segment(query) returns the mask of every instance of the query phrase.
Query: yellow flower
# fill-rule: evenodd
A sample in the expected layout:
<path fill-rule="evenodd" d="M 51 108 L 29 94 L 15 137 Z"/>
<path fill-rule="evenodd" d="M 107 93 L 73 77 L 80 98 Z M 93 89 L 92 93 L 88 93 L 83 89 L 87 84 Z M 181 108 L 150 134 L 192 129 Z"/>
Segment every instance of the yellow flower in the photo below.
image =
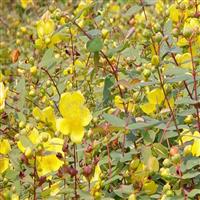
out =
<path fill-rule="evenodd" d="M 9 164 L 9 159 L 4 157 L 0 157 L 0 173 L 4 173 L 2 172 L 6 171 L 7 168 L 8 170 Z"/>
<path fill-rule="evenodd" d="M 134 102 L 128 101 L 128 103 L 123 102 L 122 98 L 118 95 L 116 95 L 114 99 L 114 103 L 116 107 L 122 111 L 124 111 L 124 104 L 127 108 L 128 105 L 128 111 L 130 112 L 134 112 L 135 108 L 135 104 L 132 103 Z"/>
<path fill-rule="evenodd" d="M 33 116 L 37 119 L 44 123 L 46 123 L 50 125 L 55 131 L 56 129 L 56 121 L 55 117 L 54 110 L 53 108 L 49 106 L 49 107 L 44 108 L 46 109 L 41 110 L 37 107 L 34 108 L 32 114 L 33 112 Z"/>
<path fill-rule="evenodd" d="M 55 30 L 55 25 L 54 21 L 47 16 L 48 17 L 43 17 L 45 18 L 37 22 L 37 33 L 39 38 L 35 40 L 36 47 L 40 48 L 44 48 L 47 44 L 48 47 L 54 46 L 53 45 L 58 43 L 62 41 L 61 40 L 62 37 L 60 33 L 54 34 Z"/>
<path fill-rule="evenodd" d="M 55 24 L 53 20 L 51 19 L 45 19 L 47 20 L 42 20 L 38 21 L 37 26 L 37 33 L 39 38 L 42 38 L 46 36 L 51 36 L 55 30 Z"/>
<path fill-rule="evenodd" d="M 159 14 L 163 12 L 164 8 L 164 4 L 162 0 L 158 0 L 156 4 L 155 5 L 156 12 Z"/>
<path fill-rule="evenodd" d="M 36 157 L 37 171 L 39 176 L 44 176 L 48 174 L 49 173 L 56 171 L 63 165 L 63 161 L 59 160 L 56 156 L 55 154 L 51 154 L 49 155 L 42 156 L 38 156 Z"/>
<path fill-rule="evenodd" d="M 192 154 L 194 156 L 198 156 L 196 157 L 200 156 L 200 133 L 197 131 L 195 131 L 193 135 L 194 137 L 194 142 L 192 146 L 192 150 L 191 148 Z"/>
<path fill-rule="evenodd" d="M 144 113 L 146 113 L 148 115 L 155 112 L 156 110 L 156 104 L 152 104 L 148 102 L 146 103 L 141 105 L 140 107 Z"/>
<path fill-rule="evenodd" d="M 65 135 L 70 135 L 72 142 L 77 143 L 81 143 L 82 140 L 84 135 L 84 126 L 88 125 L 92 118 L 89 109 L 84 106 L 85 99 L 84 99 L 83 95 L 79 92 L 71 92 L 73 93 L 66 92 L 61 95 L 61 98 L 59 104 L 59 108 L 60 112 L 63 117 L 64 118 L 61 118 L 57 119 L 56 126 L 58 131 Z"/>
<path fill-rule="evenodd" d="M 1 139 L 0 142 L 0 154 L 3 154 L 1 155 L 0 156 L 0 173 L 2 173 L 8 169 L 9 165 L 9 159 L 6 157 L 4 156 L 6 155 L 10 152 L 11 148 L 8 140 L 6 139 Z"/>
<path fill-rule="evenodd" d="M 18 194 L 12 194 L 11 199 L 12 200 L 19 200 L 19 198 Z"/>
<path fill-rule="evenodd" d="M 180 66 L 181 67 L 187 69 L 192 69 L 192 67 L 191 54 L 189 53 L 185 53 L 181 55 L 179 54 L 176 55 L 176 59 L 178 63 Z"/>
<path fill-rule="evenodd" d="M 4 154 L 5 155 L 9 153 L 11 149 L 9 142 L 7 139 L 3 139 L 1 140 L 0 141 L 0 154 Z"/>
<path fill-rule="evenodd" d="M 177 9 L 175 4 L 172 4 L 169 9 L 169 12 L 170 16 L 169 14 L 170 19 L 174 22 L 178 22 L 181 16 L 181 13 L 179 9 Z"/>
<path fill-rule="evenodd" d="M 44 150 L 45 151 L 48 152 L 46 155 L 44 151 L 44 154 L 45 155 L 36 156 L 36 163 L 38 174 L 39 176 L 43 176 L 51 172 L 56 171 L 63 165 L 63 161 L 59 160 L 56 156 L 56 155 L 58 152 L 62 153 L 63 139 L 57 138 L 51 138 L 50 134 L 49 134 L 45 132 L 39 133 L 39 132 L 35 127 L 33 130 L 28 133 L 28 138 L 33 145 L 33 147 L 38 145 L 39 144 L 43 144 Z M 17 144 L 19 149 L 24 153 L 27 147 L 30 147 L 28 146 L 27 146 L 20 141 L 19 140 Z M 47 138 L 48 139 L 44 141 L 41 139 L 45 136 L 43 135 L 48 136 Z"/>
<path fill-rule="evenodd" d="M 147 97 L 148 101 L 147 103 L 141 105 L 140 107 L 143 111 L 144 112 L 149 115 L 150 114 L 156 111 L 156 105 L 160 105 L 164 100 L 165 99 L 163 91 L 159 88 L 157 88 L 147 93 Z"/>
<path fill-rule="evenodd" d="M 95 167 L 95 170 L 94 175 L 90 181 L 91 183 L 94 182 L 100 181 L 102 179 L 100 177 L 102 173 L 101 170 L 100 166 L 99 165 L 98 163 Z"/>
<path fill-rule="evenodd" d="M 0 110 L 3 110 L 5 106 L 6 92 L 7 94 L 7 88 L 5 88 L 3 82 L 0 82 Z"/>
<path fill-rule="evenodd" d="M 25 10 L 27 8 L 28 4 L 33 4 L 32 0 L 21 0 L 21 5 Z"/>
<path fill-rule="evenodd" d="M 162 103 L 164 99 L 164 95 L 162 90 L 159 88 L 155 88 L 157 89 L 154 89 L 151 91 L 147 93 L 147 97 L 148 101 L 152 104 L 160 104 Z"/>

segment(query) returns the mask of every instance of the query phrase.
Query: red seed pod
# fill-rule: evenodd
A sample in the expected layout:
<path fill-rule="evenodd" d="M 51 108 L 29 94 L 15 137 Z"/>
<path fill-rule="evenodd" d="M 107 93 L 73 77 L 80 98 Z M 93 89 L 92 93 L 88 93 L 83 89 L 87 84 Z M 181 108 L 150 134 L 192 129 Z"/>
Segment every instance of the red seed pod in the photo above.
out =
<path fill-rule="evenodd" d="M 92 171 L 92 166 L 90 165 L 86 165 L 88 166 L 84 166 L 83 169 L 83 174 L 85 177 L 89 177 L 91 175 Z"/>
<path fill-rule="evenodd" d="M 73 176 L 77 175 L 78 172 L 75 168 L 71 167 L 67 167 L 67 173 L 71 175 L 71 177 L 75 177 Z"/>

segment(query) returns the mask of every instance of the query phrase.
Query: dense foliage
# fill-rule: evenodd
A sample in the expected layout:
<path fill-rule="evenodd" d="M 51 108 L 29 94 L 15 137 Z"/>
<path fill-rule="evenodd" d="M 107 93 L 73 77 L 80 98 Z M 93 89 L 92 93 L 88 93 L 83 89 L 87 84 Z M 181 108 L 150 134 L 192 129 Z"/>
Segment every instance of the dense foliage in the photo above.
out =
<path fill-rule="evenodd" d="M 64 200 L 76 199 L 129 200 L 147 200 L 151 199 L 170 200 L 187 200 L 200 199 L 200 96 L 200 2 L 196 0 L 103 0 L 96 1 L 88 0 L 67 0 L 47 1 L 39 0 L 3 0 L 0 5 L 0 33 L 1 37 L 0 50 L 0 199 L 11 200 L 45 199 Z"/>

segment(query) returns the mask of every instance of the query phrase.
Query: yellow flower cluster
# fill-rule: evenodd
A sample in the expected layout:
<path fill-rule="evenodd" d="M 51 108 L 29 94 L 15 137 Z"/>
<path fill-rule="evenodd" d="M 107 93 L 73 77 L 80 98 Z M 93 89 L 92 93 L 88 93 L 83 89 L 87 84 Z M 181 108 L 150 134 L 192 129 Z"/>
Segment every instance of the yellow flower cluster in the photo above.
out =
<path fill-rule="evenodd" d="M 69 135 L 71 139 L 72 142 L 77 143 L 81 143 L 82 140 L 84 135 L 84 126 L 88 125 L 92 118 L 89 109 L 84 106 L 85 99 L 84 99 L 83 95 L 79 92 L 75 92 L 71 93 L 67 92 L 61 95 L 61 98 L 59 104 L 59 109 L 62 116 L 62 118 L 57 119 L 56 123 L 56 127 L 58 131 L 65 135 Z"/>
<path fill-rule="evenodd" d="M 60 33 L 55 33 L 56 26 L 53 20 L 50 18 L 49 13 L 46 13 L 44 17 L 40 20 L 37 23 L 37 29 L 38 39 L 36 39 L 35 43 L 36 47 L 42 49 L 46 47 L 51 47 L 58 43 L 60 43 L 62 39 L 62 37 Z"/>

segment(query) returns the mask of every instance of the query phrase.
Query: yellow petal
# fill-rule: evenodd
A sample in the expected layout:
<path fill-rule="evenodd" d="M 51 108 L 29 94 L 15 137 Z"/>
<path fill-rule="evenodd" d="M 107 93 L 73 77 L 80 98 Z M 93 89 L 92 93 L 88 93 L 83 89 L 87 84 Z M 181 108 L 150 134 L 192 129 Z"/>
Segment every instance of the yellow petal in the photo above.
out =
<path fill-rule="evenodd" d="M 169 12 L 170 16 L 169 16 L 172 21 L 174 22 L 178 22 L 179 21 L 180 13 L 180 12 L 177 8 L 176 10 L 176 5 L 174 4 L 172 4 L 169 9 Z"/>
<path fill-rule="evenodd" d="M 46 122 L 51 123 L 52 126 L 55 131 L 56 125 L 56 121 L 55 117 L 54 110 L 53 108 L 49 106 L 50 107 L 48 107 L 44 109 L 43 108 L 42 115 L 43 113 L 43 118 L 44 118 Z"/>
<path fill-rule="evenodd" d="M 36 38 L 35 43 L 36 48 L 43 49 L 45 46 L 45 42 L 41 39 L 37 39 Z"/>
<path fill-rule="evenodd" d="M 1 140 L 0 141 L 0 154 L 4 154 L 4 155 L 9 153 L 11 149 L 9 142 L 7 139 L 3 139 Z"/>
<path fill-rule="evenodd" d="M 84 104 L 85 100 L 83 96 L 80 92 L 75 92 L 71 93 L 68 92 L 61 94 L 61 98 L 59 104 L 59 109 L 63 117 L 64 117 L 68 118 L 71 113 L 72 113 L 71 110 L 74 109 L 78 108 Z"/>
<path fill-rule="evenodd" d="M 52 35 L 55 29 L 55 24 L 53 20 L 52 19 L 48 19 L 44 21 L 44 25 L 43 29 L 44 27 L 44 32 L 46 36 L 51 35 Z"/>
<path fill-rule="evenodd" d="M 82 117 L 82 124 L 83 126 L 87 126 L 92 119 L 92 116 L 88 108 L 84 107 L 81 109 Z"/>
<path fill-rule="evenodd" d="M 70 133 L 70 137 L 72 142 L 77 144 L 81 143 L 84 135 L 84 128 L 82 126 L 78 125 L 73 127 L 72 128 Z"/>
<path fill-rule="evenodd" d="M 2 172 L 6 171 L 7 168 L 8 170 L 9 164 L 9 159 L 8 158 L 0 157 L 0 173 L 4 173 Z"/>
<path fill-rule="evenodd" d="M 51 39 L 51 43 L 52 45 L 60 43 L 62 40 L 60 34 L 56 34 L 52 36 Z"/>
<path fill-rule="evenodd" d="M 178 37 L 177 46 L 183 47 L 181 46 L 187 46 L 188 45 L 188 41 L 182 36 L 180 36 Z"/>
<path fill-rule="evenodd" d="M 164 99 L 164 95 L 162 90 L 159 88 L 155 88 L 157 89 L 154 89 L 151 91 L 147 93 L 147 98 L 149 102 L 149 103 L 154 104 L 161 104 Z"/>
<path fill-rule="evenodd" d="M 51 155 L 41 156 L 37 156 L 36 161 L 38 174 L 39 176 L 43 176 L 49 173 L 56 171 L 63 165 L 63 161 L 59 160 L 56 156 L 57 155 L 52 154 Z"/>
<path fill-rule="evenodd" d="M 181 67 L 187 69 L 192 69 L 191 54 L 189 53 L 185 53 L 181 55 L 179 54 L 177 54 L 176 57 L 177 61 L 180 66 Z"/>
<path fill-rule="evenodd" d="M 24 9 L 27 8 L 28 4 L 33 3 L 32 0 L 21 0 L 21 5 Z"/>
<path fill-rule="evenodd" d="M 37 107 L 34 107 L 34 108 L 32 112 L 33 115 L 37 120 L 44 121 L 44 117 L 41 110 Z"/>
<path fill-rule="evenodd" d="M 155 112 L 156 110 L 156 105 L 154 104 L 148 103 L 146 103 L 140 106 L 140 107 L 144 113 L 146 113 L 148 115 Z"/>
<path fill-rule="evenodd" d="M 38 144 L 40 141 L 39 137 L 39 133 L 37 129 L 35 128 L 33 128 L 30 132 L 28 136 L 28 137 L 33 144 Z"/>
<path fill-rule="evenodd" d="M 193 156 L 198 156 L 196 157 L 200 156 L 200 135 L 198 131 L 195 131 L 193 135 L 194 137 L 194 143 L 193 143 L 191 151 L 192 151 Z"/>
<path fill-rule="evenodd" d="M 90 181 L 92 182 L 96 182 L 100 180 L 101 180 L 101 173 L 102 175 L 101 169 L 98 163 L 95 168 L 95 170 L 94 175 Z"/>
<path fill-rule="evenodd" d="M 72 97 L 71 97 L 73 102 L 77 105 L 80 106 L 78 105 L 83 105 L 85 103 L 85 99 L 83 95 L 82 96 L 81 92 L 77 91 L 72 93 Z"/>
<path fill-rule="evenodd" d="M 62 134 L 67 135 L 69 134 L 69 121 L 67 119 L 63 118 L 60 118 L 56 120 L 56 128 L 58 132 L 59 130 Z"/>
<path fill-rule="evenodd" d="M 37 33 L 39 38 L 43 38 L 45 34 L 44 27 L 44 22 L 45 21 L 41 20 L 37 22 Z"/>

